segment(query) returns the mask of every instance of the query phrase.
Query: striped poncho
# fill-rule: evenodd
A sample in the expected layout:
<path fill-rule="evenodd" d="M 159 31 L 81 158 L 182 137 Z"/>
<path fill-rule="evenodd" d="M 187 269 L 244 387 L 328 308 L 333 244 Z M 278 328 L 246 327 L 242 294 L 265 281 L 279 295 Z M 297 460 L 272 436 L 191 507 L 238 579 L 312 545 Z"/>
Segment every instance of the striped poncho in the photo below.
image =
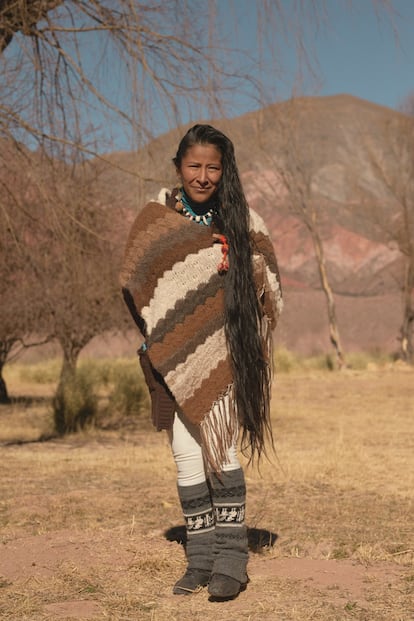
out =
<path fill-rule="evenodd" d="M 130 310 L 146 341 L 147 350 L 152 366 L 162 377 L 175 400 L 176 408 L 192 423 L 199 425 L 206 457 L 214 467 L 223 459 L 237 432 L 237 416 L 232 405 L 232 370 L 226 344 L 224 325 L 224 280 L 226 276 L 217 270 L 222 257 L 221 245 L 212 236 L 219 231 L 214 227 L 201 226 L 178 213 L 169 206 L 150 201 L 137 216 L 129 235 L 120 279 Z M 269 329 L 269 339 L 265 347 L 270 345 L 271 331 L 275 326 L 282 304 L 279 274 L 271 240 L 262 219 L 251 209 L 250 223 L 256 288 L 263 307 L 263 320 Z"/>

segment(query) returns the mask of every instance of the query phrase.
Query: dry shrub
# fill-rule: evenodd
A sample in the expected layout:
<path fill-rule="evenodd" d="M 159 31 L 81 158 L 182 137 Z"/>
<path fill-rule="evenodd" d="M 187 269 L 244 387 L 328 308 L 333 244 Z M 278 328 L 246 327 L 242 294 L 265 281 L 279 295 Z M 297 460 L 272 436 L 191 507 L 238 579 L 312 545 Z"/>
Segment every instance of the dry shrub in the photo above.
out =
<path fill-rule="evenodd" d="M 18 364 L 19 374 L 21 381 L 29 383 L 42 384 L 57 383 L 58 381 L 61 368 L 61 361 L 58 359 L 51 359 L 32 364 Z"/>
<path fill-rule="evenodd" d="M 70 432 L 75 432 L 93 426 L 98 410 L 98 399 L 93 381 L 86 368 L 80 368 L 73 377 L 69 378 L 58 390 L 52 401 L 53 412 L 56 432 L 60 435 Z"/>
<path fill-rule="evenodd" d="M 277 373 L 289 373 L 297 371 L 334 371 L 337 367 L 334 353 L 315 354 L 311 356 L 301 356 L 282 347 L 275 350 L 274 363 Z M 374 351 L 370 352 L 351 352 L 346 354 L 346 368 L 352 370 L 364 370 L 378 368 L 382 368 L 393 363 L 393 357 L 389 354 L 379 351 Z"/>
<path fill-rule="evenodd" d="M 121 417 L 139 416 L 146 410 L 147 400 L 147 389 L 141 374 L 138 372 L 137 363 L 134 365 L 119 365 L 115 367 L 112 372 L 112 389 L 110 393 L 107 407 L 109 412 L 114 412 Z"/>

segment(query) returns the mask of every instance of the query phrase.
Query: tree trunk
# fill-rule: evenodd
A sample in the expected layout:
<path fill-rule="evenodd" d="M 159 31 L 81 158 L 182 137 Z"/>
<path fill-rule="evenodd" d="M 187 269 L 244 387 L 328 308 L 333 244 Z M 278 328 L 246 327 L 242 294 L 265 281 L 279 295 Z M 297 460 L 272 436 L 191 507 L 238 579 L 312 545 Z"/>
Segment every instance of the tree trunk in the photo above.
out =
<path fill-rule="evenodd" d="M 75 388 L 77 359 L 81 349 L 71 344 L 65 344 L 61 342 L 63 353 L 63 361 L 58 386 L 53 400 L 54 422 L 56 431 L 60 436 L 77 430 L 77 420 L 76 405 L 73 404 L 73 392 Z"/>
<path fill-rule="evenodd" d="M 311 233 L 313 243 L 318 266 L 321 284 L 327 301 L 327 305 L 330 339 L 335 351 L 338 368 L 341 369 L 345 366 L 345 361 L 336 315 L 336 309 L 333 294 L 327 274 L 323 246 L 321 239 L 314 228 L 307 225 Z"/>
<path fill-rule="evenodd" d="M 12 344 L 10 341 L 6 341 L 1 344 L 0 353 L 0 404 L 6 404 L 10 403 L 10 398 L 8 392 L 6 383 L 3 376 L 3 372 Z"/>
<path fill-rule="evenodd" d="M 62 346 L 63 350 L 63 361 L 57 391 L 62 390 L 67 383 L 73 380 L 76 375 L 77 360 L 80 352 L 80 348 L 72 347 L 71 346 L 65 347 Z"/>
<path fill-rule="evenodd" d="M 2 374 L 3 370 L 3 365 L 1 365 L 0 368 L 0 403 L 2 404 L 6 404 L 10 403 L 10 399 L 8 393 L 7 386 Z"/>
<path fill-rule="evenodd" d="M 403 320 L 400 331 L 400 355 L 401 359 L 411 364 L 414 362 L 414 346 L 413 342 L 414 320 L 413 295 L 414 281 L 414 259 L 408 259 L 406 266 L 403 291 Z"/>

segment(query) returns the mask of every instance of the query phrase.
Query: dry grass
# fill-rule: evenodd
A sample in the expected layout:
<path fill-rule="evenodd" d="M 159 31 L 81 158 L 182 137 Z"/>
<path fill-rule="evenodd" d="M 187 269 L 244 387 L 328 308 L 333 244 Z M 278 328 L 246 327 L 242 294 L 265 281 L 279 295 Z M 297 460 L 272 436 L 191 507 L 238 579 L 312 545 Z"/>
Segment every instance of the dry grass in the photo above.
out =
<path fill-rule="evenodd" d="M 215 621 L 222 618 L 231 621 L 341 621 L 351 619 L 366 621 L 411 621 L 414 617 L 412 590 L 414 582 L 413 550 L 414 442 L 412 423 L 414 411 L 414 369 L 398 365 L 366 371 L 339 372 L 303 371 L 280 375 L 274 387 L 273 410 L 278 455 L 271 462 L 262 461 L 260 472 L 247 467 L 249 527 L 268 530 L 278 536 L 274 547 L 251 556 L 249 589 L 234 601 L 221 604 L 210 603 L 205 592 L 186 598 L 171 596 L 171 585 L 184 569 L 185 561 L 181 546 L 164 538 L 164 530 L 182 523 L 175 487 L 175 470 L 165 435 L 147 429 L 105 433 L 96 431 L 47 442 L 33 441 L 52 429 L 49 399 L 52 387 L 28 382 L 22 386 L 16 369 L 8 379 L 12 394 L 26 394 L 37 399 L 1 408 L 2 475 L 0 481 L 0 618 L 15 621 L 53 621 L 81 619 L 124 621 Z"/>

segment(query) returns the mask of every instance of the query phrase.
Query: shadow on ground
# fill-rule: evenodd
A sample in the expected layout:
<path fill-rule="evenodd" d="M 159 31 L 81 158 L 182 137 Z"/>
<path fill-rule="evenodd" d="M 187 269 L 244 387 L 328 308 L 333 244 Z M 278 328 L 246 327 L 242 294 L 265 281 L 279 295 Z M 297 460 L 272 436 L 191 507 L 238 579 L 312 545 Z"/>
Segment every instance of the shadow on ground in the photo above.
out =
<path fill-rule="evenodd" d="M 258 553 L 265 549 L 273 547 L 278 537 L 277 534 L 265 529 L 253 528 L 248 527 L 247 529 L 249 550 Z M 165 530 L 164 535 L 167 540 L 172 542 L 174 541 L 180 544 L 185 548 L 187 540 L 186 530 L 185 525 L 178 525 Z"/>

